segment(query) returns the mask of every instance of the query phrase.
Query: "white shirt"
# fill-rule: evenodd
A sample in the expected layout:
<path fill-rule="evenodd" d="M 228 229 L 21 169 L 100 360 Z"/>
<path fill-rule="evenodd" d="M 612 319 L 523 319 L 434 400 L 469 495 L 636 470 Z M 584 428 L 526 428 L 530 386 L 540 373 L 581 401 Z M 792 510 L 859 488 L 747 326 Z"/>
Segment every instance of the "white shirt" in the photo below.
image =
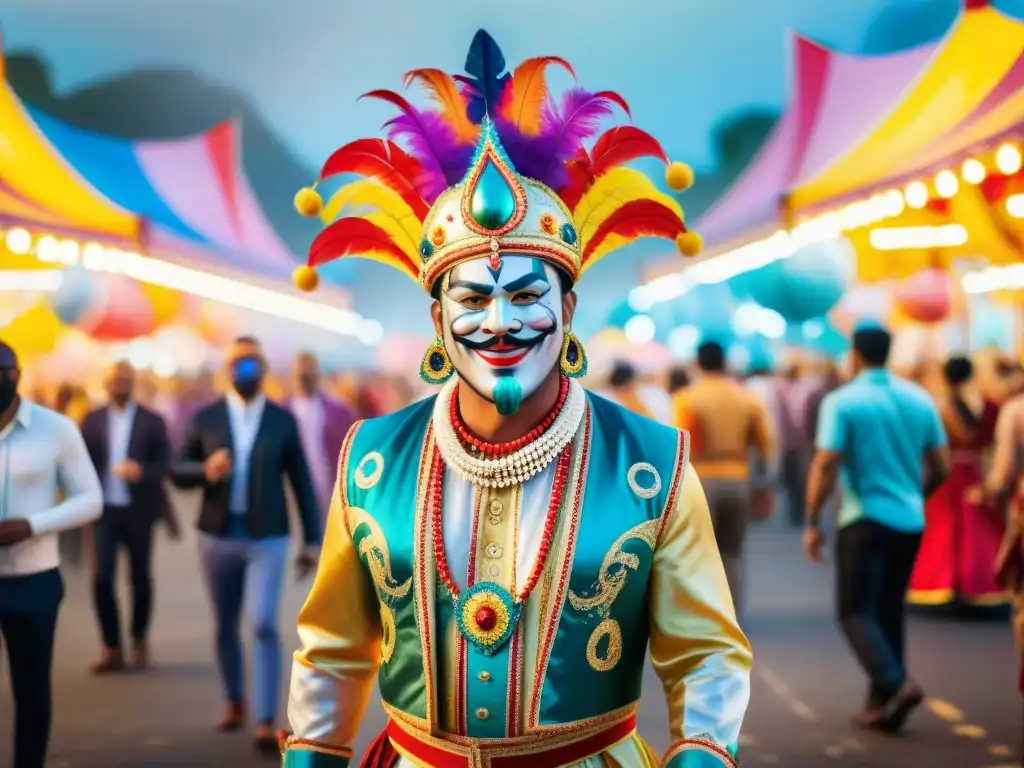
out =
<path fill-rule="evenodd" d="M 107 505 L 117 507 L 128 507 L 131 503 L 131 492 L 126 480 L 115 475 L 114 469 L 127 460 L 130 441 L 138 405 L 130 401 L 122 410 L 111 404 L 107 409 L 108 433 L 108 459 L 106 475 L 103 480 L 104 500 Z"/>
<path fill-rule="evenodd" d="M 232 391 L 226 398 L 232 438 L 232 472 L 230 480 L 230 510 L 233 514 L 244 515 L 248 509 L 249 479 L 252 452 L 259 430 L 267 398 L 261 394 L 248 403 Z"/>
<path fill-rule="evenodd" d="M 0 577 L 28 575 L 57 568 L 60 564 L 57 532 L 82 526 L 99 518 L 102 512 L 103 498 L 101 485 L 79 430 L 73 421 L 53 411 L 23 399 L 14 420 L 0 434 L 0 520 L 19 518 L 27 519 L 32 529 L 32 536 L 16 545 L 0 548 Z M 63 501 L 56 502 L 61 491 L 66 495 Z"/>
<path fill-rule="evenodd" d="M 325 414 L 322 399 L 318 396 L 311 397 L 292 397 L 292 408 L 297 421 L 300 437 L 309 465 L 314 485 L 322 506 L 329 504 L 334 482 L 333 463 L 326 455 L 323 438 Z"/>

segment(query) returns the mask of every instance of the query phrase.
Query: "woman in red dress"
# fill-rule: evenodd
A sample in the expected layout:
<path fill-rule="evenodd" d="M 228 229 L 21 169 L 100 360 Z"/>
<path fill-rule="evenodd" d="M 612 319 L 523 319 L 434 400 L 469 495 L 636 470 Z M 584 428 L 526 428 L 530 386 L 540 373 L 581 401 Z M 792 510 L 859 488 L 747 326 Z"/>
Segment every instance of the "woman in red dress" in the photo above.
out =
<path fill-rule="evenodd" d="M 996 579 L 993 564 L 1002 544 L 1006 525 L 1005 516 L 999 509 L 982 501 L 980 490 L 984 475 L 983 456 L 992 443 L 999 409 L 997 404 L 984 398 L 972 387 L 973 365 L 967 357 L 952 357 L 944 366 L 944 377 L 948 387 L 947 393 L 940 398 L 939 407 L 947 433 L 952 455 L 951 473 L 945 483 L 928 501 L 926 507 L 926 527 L 907 598 L 911 604 L 934 606 L 958 603 L 969 606 L 988 606 L 1008 604 L 1010 595 Z"/>

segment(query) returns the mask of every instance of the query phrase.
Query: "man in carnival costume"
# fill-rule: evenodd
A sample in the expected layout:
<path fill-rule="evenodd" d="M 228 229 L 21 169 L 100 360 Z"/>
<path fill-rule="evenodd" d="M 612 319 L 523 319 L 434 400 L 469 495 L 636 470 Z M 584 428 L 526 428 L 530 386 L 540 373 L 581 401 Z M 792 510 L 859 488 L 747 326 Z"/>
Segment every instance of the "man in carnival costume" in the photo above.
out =
<path fill-rule="evenodd" d="M 674 742 L 661 762 L 667 766 L 735 766 L 737 739 L 749 696 L 751 649 L 737 622 L 699 480 L 687 464 L 688 436 L 586 393 L 576 380 L 586 371 L 586 355 L 570 326 L 577 299 L 571 288 L 582 272 L 610 251 L 645 235 L 672 238 L 687 256 L 699 251 L 700 238 L 686 230 L 678 203 L 625 163 L 643 156 L 668 160 L 655 139 L 633 126 L 611 128 L 585 150 L 601 119 L 628 106 L 618 94 L 571 89 L 557 102 L 548 95 L 543 70 L 568 63 L 552 56 L 527 60 L 509 75 L 494 39 L 481 30 L 473 41 L 463 77 L 425 68 L 406 77 L 425 86 L 440 108 L 424 112 L 389 90 L 368 94 L 396 105 L 402 114 L 389 123 L 392 139 L 404 139 L 408 152 L 389 140 L 356 140 L 331 156 L 320 177 L 356 172 L 369 178 L 338 190 L 325 208 L 313 189 L 299 191 L 296 207 L 328 222 L 295 279 L 306 290 L 316 286 L 314 267 L 339 256 L 356 254 L 384 261 L 417 280 L 431 295 L 436 340 L 423 357 L 421 375 L 444 388 L 437 397 L 352 427 L 342 450 L 319 572 L 298 621 L 302 646 L 293 665 L 289 709 L 292 733 L 283 740 L 285 767 L 346 767 L 376 677 L 390 722 L 363 758 L 363 766 L 543 767 L 660 764 L 635 729 L 647 644 L 665 687 Z M 686 165 L 669 164 L 667 184 L 681 190 L 693 180 Z M 349 204 L 377 209 L 365 217 L 336 217 Z"/>

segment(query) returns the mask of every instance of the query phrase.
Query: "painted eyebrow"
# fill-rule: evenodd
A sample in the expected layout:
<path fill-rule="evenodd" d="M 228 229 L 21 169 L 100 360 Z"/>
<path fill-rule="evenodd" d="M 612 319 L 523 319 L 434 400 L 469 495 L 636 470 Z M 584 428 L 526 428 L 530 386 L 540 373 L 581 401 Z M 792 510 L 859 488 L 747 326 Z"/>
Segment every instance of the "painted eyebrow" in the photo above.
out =
<path fill-rule="evenodd" d="M 508 292 L 514 292 L 538 283 L 546 285 L 550 285 L 548 280 L 546 274 L 536 271 L 532 271 L 504 285 L 503 289 Z"/>
<path fill-rule="evenodd" d="M 450 284 L 449 291 L 459 288 L 468 290 L 483 295 L 490 296 L 493 292 L 495 286 L 486 284 L 469 281 L 458 281 Z"/>

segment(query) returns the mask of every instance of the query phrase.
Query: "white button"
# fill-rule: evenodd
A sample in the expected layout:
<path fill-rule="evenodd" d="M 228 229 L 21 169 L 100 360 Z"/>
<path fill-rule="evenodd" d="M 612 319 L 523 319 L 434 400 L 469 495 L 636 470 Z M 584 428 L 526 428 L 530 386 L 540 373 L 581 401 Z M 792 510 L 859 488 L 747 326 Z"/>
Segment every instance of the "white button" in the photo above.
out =
<path fill-rule="evenodd" d="M 497 566 L 491 566 L 489 570 L 489 572 L 492 577 L 496 577 L 498 576 L 500 572 L 500 568 Z"/>
<path fill-rule="evenodd" d="M 475 714 L 478 720 L 488 720 L 490 712 L 485 708 L 481 707 L 476 710 Z"/>
<path fill-rule="evenodd" d="M 482 671 L 478 673 L 478 680 L 482 682 L 489 682 L 491 679 L 491 674 L 486 671 Z"/>

